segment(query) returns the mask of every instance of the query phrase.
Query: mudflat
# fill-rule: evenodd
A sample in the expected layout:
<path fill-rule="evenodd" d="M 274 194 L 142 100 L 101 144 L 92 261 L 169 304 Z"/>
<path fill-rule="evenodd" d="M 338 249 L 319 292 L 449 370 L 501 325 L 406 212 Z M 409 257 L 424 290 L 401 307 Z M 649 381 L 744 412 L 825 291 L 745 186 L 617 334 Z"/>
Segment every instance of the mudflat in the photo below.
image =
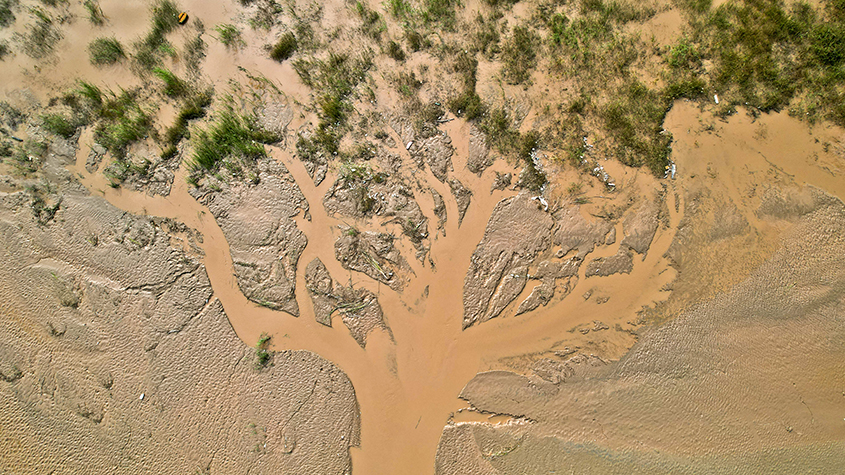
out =
<path fill-rule="evenodd" d="M 322 473 L 326 474 L 755 473 L 836 473 L 845 470 L 845 306 L 845 181 L 845 117 L 840 106 L 845 13 L 839 5 L 771 2 L 474 2 L 395 0 L 388 3 L 160 0 L 153 2 L 0 0 L 0 473 Z"/>

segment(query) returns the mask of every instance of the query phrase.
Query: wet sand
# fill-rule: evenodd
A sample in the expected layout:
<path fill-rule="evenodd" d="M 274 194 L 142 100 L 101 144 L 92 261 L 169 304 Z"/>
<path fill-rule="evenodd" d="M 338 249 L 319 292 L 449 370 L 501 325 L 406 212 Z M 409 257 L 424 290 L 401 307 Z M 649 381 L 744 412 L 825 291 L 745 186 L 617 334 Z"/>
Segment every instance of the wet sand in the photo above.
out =
<path fill-rule="evenodd" d="M 553 208 L 572 207 L 590 223 L 608 206 L 618 206 L 623 214 L 613 222 L 616 241 L 587 253 L 569 292 L 528 313 L 516 316 L 517 307 L 540 283 L 531 279 L 517 298 L 497 317 L 462 330 L 466 271 L 498 203 L 518 193 L 514 188 L 490 192 L 496 172 L 519 174 L 519 170 L 498 159 L 480 177 L 467 169 L 471 125 L 460 119 L 441 124 L 455 149 L 449 174 L 472 192 L 470 205 L 459 225 L 460 207 L 448 182 L 441 182 L 428 165 L 419 169 L 399 134 L 386 128 L 397 145 L 391 149 L 423 185 L 414 195 L 430 225 L 430 263 L 415 261 L 410 243 L 398 244 L 412 272 L 400 293 L 362 274 L 345 269 L 334 256 L 334 244 L 348 224 L 344 218 L 328 213 L 322 203 L 338 174 L 333 168 L 318 187 L 291 148 L 268 147 L 270 158 L 284 164 L 309 204 L 309 214 L 295 216 L 296 225 L 309 239 L 297 262 L 296 293 L 300 317 L 269 309 L 248 300 L 240 290 L 227 239 L 208 209 L 190 195 L 184 166 L 177 171 L 167 197 L 112 186 L 101 173 L 84 169 L 93 138 L 91 129 L 83 131 L 75 164 L 67 167 L 90 193 L 131 214 L 171 218 L 201 233 L 202 262 L 214 293 L 239 339 L 249 347 L 267 332 L 274 351 L 307 350 L 335 364 L 352 382 L 361 418 L 360 446 L 349 450 L 356 474 L 433 473 L 443 429 L 514 425 L 523 420 L 505 409 L 491 406 L 489 414 L 476 411 L 469 391 L 458 397 L 478 373 L 499 369 L 535 376 L 537 365 L 545 360 L 565 361 L 572 351 L 607 361 L 623 358 L 639 340 L 644 307 L 656 309 L 645 317 L 669 322 L 687 308 L 739 284 L 776 252 L 781 232 L 792 224 L 761 218 L 756 212 L 766 191 L 811 183 L 840 198 L 845 194 L 840 130 L 828 127 L 808 128 L 785 114 L 765 115 L 755 121 L 741 113 L 721 122 L 685 102 L 676 102 L 664 125 L 674 134 L 673 159 L 678 167 L 678 180 L 661 180 L 610 161 L 604 165 L 620 186 L 611 194 L 590 180 L 588 204 L 577 205 L 563 192 L 570 180 L 581 179 L 570 170 L 553 173 L 548 196 Z M 331 328 L 317 323 L 305 283 L 305 265 L 319 257 L 334 278 L 377 294 L 389 331 L 374 330 L 363 349 L 338 320 Z M 0 73 L 7 94 L 19 84 L 56 78 L 33 87 L 38 95 L 64 88 L 71 76 L 117 88 L 141 83 L 124 68 L 105 71 L 89 66 L 84 43 L 91 35 L 81 18 L 66 28 L 61 59 L 35 73 L 28 57 Z M 754 229 L 753 250 L 743 250 L 740 239 L 684 243 L 689 265 L 673 266 L 672 249 L 685 222 L 693 219 L 686 208 L 697 204 L 699 183 L 724 201 L 713 200 L 713 209 L 729 200 Z M 223 91 L 229 77 L 243 77 L 238 65 L 277 81 L 291 101 L 307 102 L 311 93 L 301 83 L 289 63 L 279 65 L 266 58 L 261 45 L 272 41 L 255 32 L 246 32 L 249 48 L 235 53 L 210 40 L 204 71 L 206 79 Z M 663 196 L 666 212 L 645 258 L 634 252 L 632 272 L 601 277 L 584 275 L 589 260 L 614 256 L 623 248 L 624 218 L 641 201 L 654 200 L 659 193 Z M 127 45 L 143 33 L 147 22 L 133 22 L 147 11 L 106 0 L 101 5 L 112 21 L 105 31 L 118 31 L 116 25 L 137 24 L 139 29 L 121 30 L 117 37 Z M 189 1 L 184 7 L 201 12 L 207 29 L 230 19 L 234 5 Z M 425 189 L 433 189 L 444 199 L 446 208 L 445 236 L 434 231 L 434 199 Z M 661 31 L 657 42 L 669 42 L 680 18 L 665 13 L 654 20 Z M 550 422 L 532 437 L 558 437 L 567 430 L 565 419 Z M 385 230 L 376 217 L 355 222 L 362 229 Z M 585 431 L 571 442 L 597 441 L 593 432 Z M 311 115 L 297 117 L 293 124 L 304 125 Z M 554 245 L 537 261 L 553 257 Z M 176 62 L 173 70 L 181 74 L 186 71 Z M 527 15 L 522 7 L 514 15 Z"/>

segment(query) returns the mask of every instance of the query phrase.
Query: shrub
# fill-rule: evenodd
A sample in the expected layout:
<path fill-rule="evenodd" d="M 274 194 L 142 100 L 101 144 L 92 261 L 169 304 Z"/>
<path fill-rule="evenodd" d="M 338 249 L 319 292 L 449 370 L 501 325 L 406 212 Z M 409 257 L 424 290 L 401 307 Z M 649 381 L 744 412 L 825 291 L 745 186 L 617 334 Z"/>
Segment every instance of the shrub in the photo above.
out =
<path fill-rule="evenodd" d="M 522 26 L 514 27 L 512 36 L 505 44 L 502 49 L 501 59 L 504 64 L 502 71 L 506 81 L 511 84 L 519 84 L 529 79 L 532 70 L 536 65 L 536 53 L 535 49 L 536 35 L 530 30 Z"/>
<path fill-rule="evenodd" d="M 288 32 L 281 36 L 279 40 L 272 48 L 270 52 L 270 57 L 277 62 L 282 62 L 290 58 L 297 49 L 297 41 L 292 32 Z"/>
<path fill-rule="evenodd" d="M 12 9 L 18 5 L 18 0 L 0 0 L 0 28 L 4 28 L 9 26 L 15 22 L 15 16 Z"/>
<path fill-rule="evenodd" d="M 74 122 L 63 115 L 54 113 L 52 114 L 48 114 L 42 115 L 42 119 L 43 127 L 50 132 L 68 139 L 76 133 L 77 126 Z"/>
<path fill-rule="evenodd" d="M 386 50 L 387 55 L 393 59 L 397 61 L 405 61 L 406 57 L 405 53 L 401 46 L 395 41 L 391 40 L 388 44 Z"/>
<path fill-rule="evenodd" d="M 229 161 L 239 167 L 236 162 L 245 165 L 250 165 L 258 158 L 266 156 L 266 152 L 262 144 L 277 142 L 279 137 L 263 130 L 257 125 L 257 119 L 253 116 L 241 116 L 235 113 L 231 106 L 227 106 L 214 124 L 207 129 L 196 130 L 196 136 L 193 141 L 194 149 L 191 166 L 195 172 L 209 173 L 217 172 L 222 161 Z"/>
<path fill-rule="evenodd" d="M 167 69 L 158 67 L 153 69 L 153 73 L 164 82 L 165 86 L 164 90 L 164 94 L 171 97 L 178 97 L 183 95 L 187 92 L 188 86 L 172 72 Z"/>
<path fill-rule="evenodd" d="M 95 65 L 100 65 L 113 64 L 124 58 L 125 54 L 122 46 L 119 41 L 113 38 L 97 38 L 90 43 L 88 49 L 91 63 Z"/>

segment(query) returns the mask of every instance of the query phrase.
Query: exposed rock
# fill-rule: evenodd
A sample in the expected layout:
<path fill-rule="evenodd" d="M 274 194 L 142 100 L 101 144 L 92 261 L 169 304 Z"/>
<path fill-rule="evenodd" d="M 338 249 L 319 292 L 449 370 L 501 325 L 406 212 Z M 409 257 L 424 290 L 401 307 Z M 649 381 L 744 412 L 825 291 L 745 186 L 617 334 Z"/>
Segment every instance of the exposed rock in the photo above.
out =
<path fill-rule="evenodd" d="M 556 283 L 555 277 L 547 276 L 542 279 L 541 284 L 535 286 L 529 296 L 521 303 L 516 312 L 516 316 L 536 309 L 541 305 L 547 305 L 554 295 Z"/>
<path fill-rule="evenodd" d="M 425 139 L 416 139 L 408 150 L 412 157 L 421 168 L 427 163 L 436 178 L 443 183 L 446 179 L 447 173 L 453 169 L 451 157 L 453 153 L 453 148 L 451 144 L 451 139 L 445 132 Z"/>
<path fill-rule="evenodd" d="M 496 172 L 496 177 L 494 181 L 491 186 L 491 195 L 494 190 L 501 191 L 511 185 L 512 179 L 512 173 L 505 173 L 503 174 L 497 171 Z"/>
<path fill-rule="evenodd" d="M 610 257 L 593 259 L 588 264 L 585 270 L 585 277 L 602 276 L 602 277 L 617 274 L 629 274 L 633 269 L 633 257 L 631 252 L 626 248 L 621 246 L 616 254 Z"/>
<path fill-rule="evenodd" d="M 24 193 L 0 194 L 0 254 L 17 256 L 0 266 L 0 294 L 4 299 L 0 314 L 9 325 L 0 325 L 0 426 L 15 448 L 0 456 L 0 471 L 10 468 L 13 473 L 73 473 L 83 465 L 91 474 L 180 473 L 243 473 L 267 470 L 273 473 L 347 473 L 352 470 L 348 447 L 358 445 L 360 430 L 355 392 L 347 377 L 336 366 L 307 351 L 275 352 L 271 365 L 258 372 L 253 368 L 254 350 L 241 342 L 230 325 L 200 262 L 174 245 L 162 221 L 128 215 L 99 198 L 66 193 L 55 220 L 43 225 L 36 222 Z M 285 454 L 284 446 L 292 440 L 297 449 Z"/>
<path fill-rule="evenodd" d="M 430 191 L 434 202 L 434 212 L 438 219 L 438 228 L 445 236 L 445 226 L 447 218 L 447 210 L 443 198 L 437 191 L 430 187 Z"/>
<path fill-rule="evenodd" d="M 103 158 L 107 152 L 105 148 L 95 142 L 91 147 L 91 149 L 86 160 L 85 169 L 90 173 L 94 173 L 98 169 Z"/>
<path fill-rule="evenodd" d="M 613 223 L 603 220 L 588 222 L 581 214 L 578 207 L 568 206 L 554 212 L 554 217 L 557 224 L 554 233 L 554 244 L 560 246 L 560 254 L 564 255 L 572 250 L 577 250 L 577 256 L 581 259 L 594 250 L 597 244 L 604 242 L 606 236 L 613 227 Z"/>
<path fill-rule="evenodd" d="M 653 239 L 659 225 L 658 216 L 660 210 L 657 204 L 652 201 L 645 201 L 635 210 L 627 214 L 623 220 L 623 230 L 624 236 L 621 243 L 621 248 L 626 246 L 642 255 L 644 259 Z"/>
<path fill-rule="evenodd" d="M 401 256 L 398 249 L 394 245 L 392 235 L 368 231 L 361 233 L 352 231 L 343 234 L 335 241 L 335 256 L 344 268 L 364 273 L 376 280 L 383 282 L 395 290 L 401 290 L 404 286 L 404 280 L 397 275 L 397 271 L 407 268 L 407 263 Z"/>

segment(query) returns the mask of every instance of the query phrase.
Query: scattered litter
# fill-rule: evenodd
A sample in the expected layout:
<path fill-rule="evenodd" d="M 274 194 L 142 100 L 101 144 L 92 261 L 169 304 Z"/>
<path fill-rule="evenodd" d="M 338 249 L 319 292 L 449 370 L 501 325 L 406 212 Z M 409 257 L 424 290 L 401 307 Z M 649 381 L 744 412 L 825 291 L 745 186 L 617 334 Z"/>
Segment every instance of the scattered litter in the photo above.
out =
<path fill-rule="evenodd" d="M 714 100 L 716 104 L 719 104 L 719 100 L 718 95 L 715 95 L 714 93 Z"/>
<path fill-rule="evenodd" d="M 145 395 L 145 393 L 141 393 L 139 399 L 142 400 L 144 399 Z"/>
<path fill-rule="evenodd" d="M 413 141 L 409 142 L 408 143 L 406 146 L 406 150 L 409 150 L 413 144 Z"/>

